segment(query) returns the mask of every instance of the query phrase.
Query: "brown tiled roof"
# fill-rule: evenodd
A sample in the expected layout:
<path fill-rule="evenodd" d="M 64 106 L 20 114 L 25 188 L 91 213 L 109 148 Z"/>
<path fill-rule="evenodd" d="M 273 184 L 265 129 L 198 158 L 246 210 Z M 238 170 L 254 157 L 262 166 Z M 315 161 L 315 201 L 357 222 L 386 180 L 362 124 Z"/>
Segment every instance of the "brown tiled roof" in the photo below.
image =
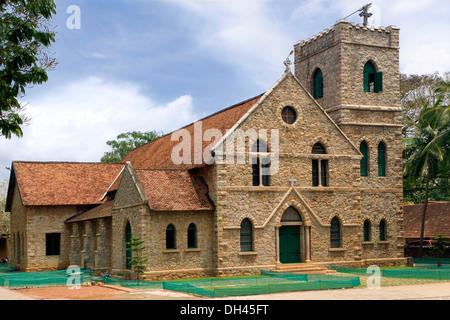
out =
<path fill-rule="evenodd" d="M 14 161 L 13 164 L 14 175 L 19 187 L 20 194 L 24 205 L 78 205 L 99 204 L 101 198 L 122 168 L 124 164 L 92 163 L 56 162 L 26 162 Z"/>
<path fill-rule="evenodd" d="M 450 238 L 450 202 L 438 201 L 433 201 L 428 203 L 425 222 L 424 237 L 432 238 L 440 234 Z M 404 229 L 404 238 L 419 238 L 420 236 L 421 223 L 423 208 L 423 204 L 416 204 L 414 205 L 404 205 L 403 213 Z"/>
<path fill-rule="evenodd" d="M 201 164 L 194 164 L 194 123 L 180 129 L 185 129 L 190 133 L 191 139 L 191 164 L 173 164 L 171 157 L 172 150 L 180 141 L 171 141 L 172 132 L 157 139 L 133 150 L 123 158 L 122 162 L 130 161 L 134 168 L 145 169 L 187 169 L 204 166 L 203 159 Z M 202 135 L 208 129 L 219 129 L 224 136 L 227 129 L 231 129 L 248 110 L 260 99 L 262 95 L 253 98 L 240 103 L 218 112 L 200 120 L 202 125 Z M 204 141 L 201 152 L 203 153 L 204 148 L 211 144 L 211 141 Z"/>
<path fill-rule="evenodd" d="M 200 177 L 186 170 L 141 170 L 137 169 L 135 171 L 149 201 L 149 206 L 152 210 L 159 211 L 186 211 L 213 210 L 214 206 L 208 195 L 208 187 L 205 181 Z"/>
<path fill-rule="evenodd" d="M 114 201 L 107 201 L 107 202 L 87 211 L 73 217 L 69 218 L 66 222 L 77 222 L 94 219 L 101 218 L 111 217 L 112 209 L 112 208 Z"/>

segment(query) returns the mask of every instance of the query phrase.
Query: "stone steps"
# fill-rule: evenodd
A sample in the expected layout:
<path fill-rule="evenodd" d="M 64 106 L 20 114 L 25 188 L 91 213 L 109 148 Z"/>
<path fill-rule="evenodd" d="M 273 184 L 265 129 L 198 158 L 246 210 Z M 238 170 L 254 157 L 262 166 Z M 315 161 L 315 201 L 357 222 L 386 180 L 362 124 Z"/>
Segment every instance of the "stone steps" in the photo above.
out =
<path fill-rule="evenodd" d="M 334 270 L 332 270 L 325 268 L 325 267 L 308 263 L 296 263 L 292 264 L 281 264 L 277 265 L 276 270 L 276 271 L 289 272 L 303 274 L 334 274 L 338 273 Z"/>

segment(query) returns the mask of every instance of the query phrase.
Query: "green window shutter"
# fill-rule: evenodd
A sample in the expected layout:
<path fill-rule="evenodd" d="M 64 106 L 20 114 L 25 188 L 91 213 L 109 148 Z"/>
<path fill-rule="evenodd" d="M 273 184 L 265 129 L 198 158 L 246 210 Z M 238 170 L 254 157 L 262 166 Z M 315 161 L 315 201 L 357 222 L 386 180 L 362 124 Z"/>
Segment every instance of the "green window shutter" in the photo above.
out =
<path fill-rule="evenodd" d="M 314 99 L 317 99 L 323 97 L 323 75 L 321 70 L 320 69 L 316 69 L 318 70 L 314 73 L 313 80 L 313 95 Z"/>
<path fill-rule="evenodd" d="M 191 223 L 188 227 L 188 238 L 187 240 L 188 248 L 197 248 L 197 244 L 196 225 L 193 223 Z"/>
<path fill-rule="evenodd" d="M 131 248 L 132 232 L 130 223 L 127 221 L 126 227 L 125 230 L 125 247 L 126 253 L 125 251 L 126 265 L 126 269 L 131 269 L 131 265 L 132 253 Z"/>
<path fill-rule="evenodd" d="M 176 232 L 175 227 L 171 224 L 170 223 L 166 229 L 166 249 L 176 249 Z"/>
<path fill-rule="evenodd" d="M 362 153 L 363 157 L 360 161 L 360 175 L 363 177 L 367 177 L 368 175 L 368 149 L 367 145 L 363 140 L 360 145 L 360 152 Z"/>
<path fill-rule="evenodd" d="M 370 241 L 370 222 L 367 220 L 365 220 L 364 223 L 364 241 Z"/>
<path fill-rule="evenodd" d="M 328 186 L 328 160 L 322 160 L 320 161 L 321 169 L 321 184 L 323 187 Z"/>
<path fill-rule="evenodd" d="M 386 152 L 384 143 L 380 142 L 378 146 L 378 176 L 382 177 L 386 176 Z"/>
<path fill-rule="evenodd" d="M 253 240 L 252 229 L 252 225 L 251 221 L 246 218 L 242 222 L 240 228 L 240 247 L 242 252 L 252 251 L 253 249 Z"/>
<path fill-rule="evenodd" d="M 330 247 L 333 248 L 340 248 L 341 246 L 340 224 L 339 220 L 335 217 L 334 217 L 331 222 L 330 233 Z"/>
<path fill-rule="evenodd" d="M 375 74 L 374 91 L 375 92 L 382 92 L 383 90 L 383 72 L 378 72 Z"/>
<path fill-rule="evenodd" d="M 363 80 L 364 92 L 370 92 L 370 85 L 371 81 L 374 81 L 374 75 L 376 74 L 376 70 L 373 64 L 369 61 L 365 64 L 363 71 Z"/>
<path fill-rule="evenodd" d="M 369 73 L 364 72 L 363 78 L 364 92 L 370 92 L 369 75 Z"/>
<path fill-rule="evenodd" d="M 380 241 L 386 241 L 386 225 L 385 220 L 381 220 L 380 222 L 379 229 L 380 237 Z"/>
<path fill-rule="evenodd" d="M 319 161 L 315 159 L 313 160 L 312 161 L 312 186 L 316 187 L 317 186 L 319 185 L 319 177 L 318 173 L 319 171 Z"/>

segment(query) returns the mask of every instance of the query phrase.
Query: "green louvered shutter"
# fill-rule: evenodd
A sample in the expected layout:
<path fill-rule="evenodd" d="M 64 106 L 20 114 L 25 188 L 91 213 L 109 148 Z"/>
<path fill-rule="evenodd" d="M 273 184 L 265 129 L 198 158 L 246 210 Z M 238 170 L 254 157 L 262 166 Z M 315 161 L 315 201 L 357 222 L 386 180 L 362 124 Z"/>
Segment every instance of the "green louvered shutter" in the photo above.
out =
<path fill-rule="evenodd" d="M 360 152 L 362 153 L 363 157 L 360 161 L 360 175 L 363 177 L 367 177 L 368 175 L 368 150 L 367 145 L 363 140 L 360 145 Z"/>
<path fill-rule="evenodd" d="M 386 152 L 384 143 L 380 142 L 378 146 L 378 176 L 383 177 L 387 176 L 386 175 Z"/>
<path fill-rule="evenodd" d="M 383 90 L 383 72 L 378 72 L 375 74 L 374 91 L 375 92 L 382 92 Z"/>

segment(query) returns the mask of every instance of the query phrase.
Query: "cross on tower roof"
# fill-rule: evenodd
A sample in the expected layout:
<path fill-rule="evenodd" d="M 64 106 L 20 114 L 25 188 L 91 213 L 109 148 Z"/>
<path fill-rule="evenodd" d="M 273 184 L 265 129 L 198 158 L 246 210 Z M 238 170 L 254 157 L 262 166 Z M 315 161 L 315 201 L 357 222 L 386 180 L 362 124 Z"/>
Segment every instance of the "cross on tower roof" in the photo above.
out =
<path fill-rule="evenodd" d="M 372 4 L 370 3 L 364 6 L 359 10 L 363 11 L 359 14 L 360 17 L 364 17 L 364 20 L 363 25 L 366 26 L 368 25 L 368 18 L 372 16 L 372 13 L 368 12 L 368 11 Z"/>

